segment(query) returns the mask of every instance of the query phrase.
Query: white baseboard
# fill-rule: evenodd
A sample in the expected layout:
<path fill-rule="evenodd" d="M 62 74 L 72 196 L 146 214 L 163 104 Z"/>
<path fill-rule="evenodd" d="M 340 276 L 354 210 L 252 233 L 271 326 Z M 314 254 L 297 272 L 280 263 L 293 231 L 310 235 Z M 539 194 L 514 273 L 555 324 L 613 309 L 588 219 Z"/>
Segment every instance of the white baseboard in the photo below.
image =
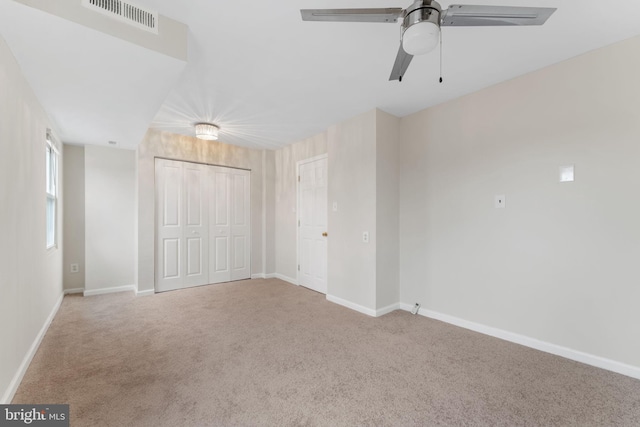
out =
<path fill-rule="evenodd" d="M 140 291 L 136 288 L 136 292 L 135 290 L 136 296 L 150 296 L 155 294 L 155 289 L 151 289 Z"/>
<path fill-rule="evenodd" d="M 390 305 L 376 310 L 375 315 L 375 317 L 379 317 L 399 309 L 401 308 L 400 303 L 395 303 Z"/>
<path fill-rule="evenodd" d="M 284 281 L 288 282 L 292 284 L 297 285 L 297 280 L 281 274 L 277 273 L 256 273 L 258 274 L 253 274 L 251 275 L 251 279 L 266 279 L 277 278 Z"/>
<path fill-rule="evenodd" d="M 4 394 L 0 400 L 0 404 L 10 404 L 28 368 L 39 347 L 40 344 L 55 316 L 63 300 L 64 293 L 61 293 L 53 308 L 39 332 L 36 336 L 18 369 Z"/>
<path fill-rule="evenodd" d="M 275 274 L 270 274 L 271 278 L 277 278 L 297 286 L 298 285 L 297 280 L 284 275 L 277 273 L 273 273 Z"/>
<path fill-rule="evenodd" d="M 105 288 L 89 290 L 84 290 L 84 296 L 86 297 L 113 293 L 129 291 L 136 292 L 138 286 L 134 285 L 125 285 L 127 286 L 122 286 L 110 288 Z"/>
<path fill-rule="evenodd" d="M 349 301 L 343 299 L 332 295 L 327 294 L 325 298 L 329 301 L 343 306 L 359 312 L 376 318 L 376 310 L 371 309 Z"/>
<path fill-rule="evenodd" d="M 327 300 L 351 309 L 370 316 L 375 317 L 379 317 L 394 311 L 400 309 L 401 307 L 400 303 L 395 303 L 385 307 L 375 310 L 374 310 L 332 295 L 327 295 L 326 298 Z"/>
<path fill-rule="evenodd" d="M 251 279 L 266 279 L 275 278 L 277 277 L 276 273 L 256 273 L 258 274 L 253 274 L 251 275 Z"/>
<path fill-rule="evenodd" d="M 634 378 L 640 379 L 640 367 L 629 365 L 624 363 L 579 351 L 526 336 L 477 323 L 466 320 L 434 311 L 421 308 L 418 314 L 426 317 L 442 321 L 457 326 L 528 347 L 563 357 L 572 360 L 603 369 L 611 371 Z M 400 308 L 406 311 L 412 311 L 413 305 L 401 303 Z"/>
<path fill-rule="evenodd" d="M 84 288 L 74 288 L 72 289 L 64 289 L 64 295 L 75 294 L 81 294 L 84 292 Z"/>

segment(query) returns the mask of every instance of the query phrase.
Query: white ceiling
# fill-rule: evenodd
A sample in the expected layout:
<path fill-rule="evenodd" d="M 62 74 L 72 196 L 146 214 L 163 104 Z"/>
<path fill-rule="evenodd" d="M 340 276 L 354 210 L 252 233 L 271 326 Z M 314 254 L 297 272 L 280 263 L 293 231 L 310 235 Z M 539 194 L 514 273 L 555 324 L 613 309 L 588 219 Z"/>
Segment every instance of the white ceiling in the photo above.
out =
<path fill-rule="evenodd" d="M 315 134 L 338 122 L 376 107 L 400 117 L 603 46 L 640 34 L 640 2 L 636 0 L 599 1 L 589 0 L 465 0 L 463 4 L 520 5 L 559 8 L 543 27 L 455 28 L 443 28 L 443 84 L 438 83 L 438 51 L 415 58 L 401 83 L 388 81 L 399 43 L 399 24 L 335 23 L 302 22 L 298 10 L 303 8 L 407 7 L 411 0 L 281 0 L 273 2 L 250 0 L 235 2 L 216 0 L 134 0 L 137 4 L 189 25 L 189 59 L 184 71 L 173 60 L 132 47 L 127 56 L 104 47 L 94 61 L 85 61 L 97 39 L 108 45 L 108 36 L 39 12 L 28 11 L 21 5 L 12 8 L 13 16 L 7 18 L 7 0 L 0 0 L 0 33 L 8 42 L 40 100 L 57 123 L 64 122 L 61 131 L 63 140 L 104 144 L 121 131 L 130 147 L 140 141 L 132 136 L 149 126 L 177 133 L 193 134 L 193 122 L 210 121 L 221 125 L 221 141 L 256 148 L 277 148 Z M 106 88 L 93 103 L 78 103 L 78 96 L 90 83 L 91 67 L 103 66 L 105 57 L 112 68 L 136 73 L 136 78 L 115 71 L 112 85 L 128 90 Z M 89 136 L 87 126 L 68 119 L 81 112 L 105 125 L 94 127 Z M 31 59 L 44 53 L 54 64 L 55 76 Z M 40 14 L 38 25 L 27 25 L 26 21 L 34 13 Z M 131 114 L 129 104 L 136 106 L 142 113 Z M 443 9 L 453 3 L 442 0 Z M 148 72 L 154 68 L 160 76 Z M 59 98 L 52 103 L 52 94 Z"/>
<path fill-rule="evenodd" d="M 2 0 L 0 4 L 0 33 L 6 40 L 36 95 L 54 123 L 59 138 L 68 143 L 107 145 L 109 141 L 116 141 L 120 147 L 134 148 L 144 136 L 149 124 L 172 87 L 176 84 L 186 64 L 182 61 L 152 51 L 33 8 L 12 1 Z"/>

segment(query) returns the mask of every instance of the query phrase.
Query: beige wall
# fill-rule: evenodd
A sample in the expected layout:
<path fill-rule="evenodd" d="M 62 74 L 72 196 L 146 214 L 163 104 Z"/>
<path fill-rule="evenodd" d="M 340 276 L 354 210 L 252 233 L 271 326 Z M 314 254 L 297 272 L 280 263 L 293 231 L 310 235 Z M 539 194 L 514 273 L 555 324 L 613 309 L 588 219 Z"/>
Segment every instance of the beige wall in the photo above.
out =
<path fill-rule="evenodd" d="M 640 367 L 640 341 L 638 337 L 640 289 L 640 199 L 637 192 L 640 179 L 640 55 L 640 37 L 593 52 L 402 119 L 400 162 L 400 216 L 401 302 L 418 303 L 431 310 Z M 575 164 L 576 182 L 558 183 L 559 166 Z M 506 209 L 494 209 L 494 195 L 506 194 Z"/>
<path fill-rule="evenodd" d="M 157 157 L 247 169 L 251 170 L 251 274 L 263 274 L 263 230 L 265 219 L 263 203 L 263 165 L 266 161 L 261 150 L 254 150 L 230 145 L 217 141 L 204 141 L 191 137 L 153 130 L 149 130 L 138 148 L 137 154 L 138 162 L 138 284 L 138 292 L 152 291 L 154 287 L 155 219 L 154 158 Z"/>
<path fill-rule="evenodd" d="M 101 291 L 136 284 L 136 255 L 137 251 L 135 239 L 136 203 L 136 151 L 87 145 L 85 149 L 85 256 L 86 263 L 85 284 L 85 292 Z"/>
<path fill-rule="evenodd" d="M 4 404 L 9 402 L 20 380 L 21 364 L 26 361 L 30 350 L 62 296 L 62 217 L 64 200 L 61 192 L 58 204 L 58 247 L 47 251 L 45 236 L 45 163 L 46 131 L 51 124 L 28 84 L 4 40 L 0 36 L 0 146 L 2 150 L 0 157 L 0 265 L 0 359 L 0 403 Z M 58 170 L 62 170 L 62 154 Z M 58 182 L 62 183 L 61 173 Z"/>
<path fill-rule="evenodd" d="M 327 136 L 325 132 L 287 146 L 275 152 L 275 269 L 276 273 L 295 282 L 297 278 L 297 228 L 296 224 L 297 220 L 296 208 L 297 204 L 296 184 L 297 180 L 296 171 L 296 162 L 327 153 Z"/>
<path fill-rule="evenodd" d="M 64 153 L 63 186 L 65 190 L 63 228 L 65 244 L 63 258 L 63 281 L 65 290 L 84 290 L 86 265 L 85 260 L 85 170 L 84 147 L 64 144 Z M 71 273 L 70 264 L 79 264 L 79 272 Z"/>

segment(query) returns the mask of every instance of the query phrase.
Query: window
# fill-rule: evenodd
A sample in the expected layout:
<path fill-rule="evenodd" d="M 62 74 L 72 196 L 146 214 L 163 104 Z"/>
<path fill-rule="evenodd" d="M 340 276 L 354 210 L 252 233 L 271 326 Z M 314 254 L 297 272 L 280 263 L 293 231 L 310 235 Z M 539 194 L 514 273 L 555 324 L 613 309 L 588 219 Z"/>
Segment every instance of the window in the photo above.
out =
<path fill-rule="evenodd" d="M 46 243 L 47 249 L 55 247 L 57 243 L 56 228 L 56 223 L 58 184 L 58 153 L 55 147 L 51 134 L 47 131 L 46 158 Z"/>

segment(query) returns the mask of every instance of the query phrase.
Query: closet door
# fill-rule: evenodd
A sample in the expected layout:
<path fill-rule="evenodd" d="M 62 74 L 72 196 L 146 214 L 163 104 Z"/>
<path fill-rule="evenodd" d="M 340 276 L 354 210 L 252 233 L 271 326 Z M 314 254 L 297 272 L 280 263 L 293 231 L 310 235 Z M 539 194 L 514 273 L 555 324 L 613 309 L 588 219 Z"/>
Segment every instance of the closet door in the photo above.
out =
<path fill-rule="evenodd" d="M 230 169 L 231 193 L 231 272 L 231 280 L 236 280 L 249 279 L 251 275 L 250 262 L 250 254 L 251 250 L 250 239 L 250 171 L 242 170 Z"/>
<path fill-rule="evenodd" d="M 250 278 L 251 273 L 250 268 L 250 175 L 249 171 L 219 167 L 211 167 L 209 173 L 210 193 L 209 197 L 210 203 L 210 283 L 217 283 Z"/>
<path fill-rule="evenodd" d="M 231 182 L 228 168 L 216 167 L 210 167 L 209 174 L 210 192 L 209 190 L 210 212 L 209 218 L 210 224 L 210 236 L 209 240 L 211 249 L 210 254 L 210 282 L 214 283 L 227 282 L 231 280 L 231 266 L 230 262 L 231 244 L 230 188 Z"/>
<path fill-rule="evenodd" d="M 207 284 L 209 280 L 208 249 L 208 227 L 207 172 L 206 166 L 202 165 L 162 159 L 156 159 L 156 281 L 155 288 L 157 292 Z"/>

